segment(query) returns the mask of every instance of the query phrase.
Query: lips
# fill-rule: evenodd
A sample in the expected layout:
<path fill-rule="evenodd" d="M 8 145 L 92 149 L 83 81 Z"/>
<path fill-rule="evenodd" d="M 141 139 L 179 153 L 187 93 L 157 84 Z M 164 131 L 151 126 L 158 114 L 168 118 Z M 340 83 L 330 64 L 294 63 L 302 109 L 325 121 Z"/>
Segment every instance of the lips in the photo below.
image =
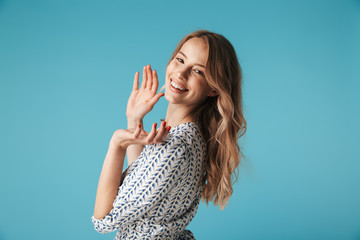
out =
<path fill-rule="evenodd" d="M 170 78 L 170 86 L 177 90 L 182 91 L 190 91 L 187 89 L 181 84 L 177 81 Z"/>

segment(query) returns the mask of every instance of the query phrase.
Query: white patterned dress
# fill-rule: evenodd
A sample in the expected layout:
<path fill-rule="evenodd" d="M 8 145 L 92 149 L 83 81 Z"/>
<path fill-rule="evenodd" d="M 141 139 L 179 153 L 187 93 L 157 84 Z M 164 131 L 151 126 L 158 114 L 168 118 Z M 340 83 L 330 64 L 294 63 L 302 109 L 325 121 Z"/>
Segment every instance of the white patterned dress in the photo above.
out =
<path fill-rule="evenodd" d="M 115 239 L 195 239 L 191 231 L 185 229 L 197 212 L 202 192 L 201 178 L 204 172 L 204 165 L 205 143 L 201 135 L 199 128 L 195 122 L 188 122 L 173 127 L 162 143 L 146 145 L 140 155 L 122 174 L 122 181 L 110 212 L 102 220 L 91 217 L 95 230 L 101 233 L 106 233 L 118 230 Z"/>

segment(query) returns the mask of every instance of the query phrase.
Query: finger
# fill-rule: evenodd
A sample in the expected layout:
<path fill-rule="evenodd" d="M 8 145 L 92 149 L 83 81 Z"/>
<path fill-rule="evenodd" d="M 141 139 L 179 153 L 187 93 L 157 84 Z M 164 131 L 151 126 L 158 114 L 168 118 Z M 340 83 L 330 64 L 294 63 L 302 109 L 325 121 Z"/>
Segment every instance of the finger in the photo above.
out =
<path fill-rule="evenodd" d="M 168 134 L 171 128 L 170 126 L 166 126 L 166 128 L 164 125 L 164 131 L 161 136 L 160 134 L 159 137 L 159 141 L 162 142 Z"/>
<path fill-rule="evenodd" d="M 146 70 L 146 66 L 144 66 L 143 71 L 143 76 L 141 85 L 141 89 L 144 89 L 146 86 L 147 75 Z"/>
<path fill-rule="evenodd" d="M 146 88 L 151 89 L 152 85 L 152 80 L 153 82 L 152 77 L 152 70 L 150 65 L 148 65 L 147 72 L 147 81 Z"/>
<path fill-rule="evenodd" d="M 154 96 L 153 98 L 149 100 L 149 104 L 152 106 L 156 104 L 159 100 L 161 97 L 165 95 L 165 94 L 161 92 L 155 95 Z"/>
<path fill-rule="evenodd" d="M 166 123 L 167 122 L 163 121 L 156 135 L 153 140 L 155 142 L 161 142 L 162 140 L 161 138 L 166 130 L 165 128 L 166 124 Z"/>
<path fill-rule="evenodd" d="M 135 139 L 138 138 L 139 134 L 140 136 L 141 130 L 141 125 L 140 123 L 136 129 L 133 134 L 134 134 L 134 137 Z"/>
<path fill-rule="evenodd" d="M 163 140 L 168 134 L 171 128 L 172 127 L 168 126 L 165 128 L 165 131 L 161 137 L 162 138 L 160 138 L 162 142 Z"/>
<path fill-rule="evenodd" d="M 152 75 L 152 81 L 153 79 L 152 84 L 152 88 L 150 89 L 156 93 L 159 83 L 158 82 L 158 78 L 156 70 L 153 70 Z"/>
<path fill-rule="evenodd" d="M 138 83 L 139 77 L 139 72 L 136 72 L 134 77 L 133 90 L 137 90 L 138 89 L 139 81 Z"/>
<path fill-rule="evenodd" d="M 154 123 L 152 127 L 152 129 L 147 138 L 147 142 L 150 143 L 152 143 L 154 138 L 156 135 L 156 133 L 157 123 Z"/>

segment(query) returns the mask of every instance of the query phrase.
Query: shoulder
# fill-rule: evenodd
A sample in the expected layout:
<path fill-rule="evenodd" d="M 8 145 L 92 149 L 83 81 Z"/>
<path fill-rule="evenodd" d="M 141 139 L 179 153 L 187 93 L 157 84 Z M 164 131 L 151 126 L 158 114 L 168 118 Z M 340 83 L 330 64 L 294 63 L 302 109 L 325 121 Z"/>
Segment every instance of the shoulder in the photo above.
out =
<path fill-rule="evenodd" d="M 184 146 L 187 150 L 191 150 L 204 151 L 205 145 L 205 143 L 201 134 L 200 129 L 196 123 L 194 122 L 188 122 L 176 126 L 172 128 L 171 129 L 166 139 L 172 142 L 184 145 Z"/>
<path fill-rule="evenodd" d="M 180 151 L 183 155 L 187 155 L 196 152 L 205 152 L 205 144 L 198 125 L 194 122 L 188 122 L 172 127 L 169 133 L 161 143 L 150 144 L 145 146 L 146 150 L 145 151 L 146 154 L 155 154 L 175 151 L 176 152 Z"/>

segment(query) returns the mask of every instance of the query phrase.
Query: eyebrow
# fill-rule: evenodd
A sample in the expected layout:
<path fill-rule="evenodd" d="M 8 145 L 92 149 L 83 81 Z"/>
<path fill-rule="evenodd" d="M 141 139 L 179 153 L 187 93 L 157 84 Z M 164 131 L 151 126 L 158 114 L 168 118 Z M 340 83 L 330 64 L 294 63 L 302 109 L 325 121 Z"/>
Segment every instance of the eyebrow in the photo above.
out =
<path fill-rule="evenodd" d="M 201 64 L 196 63 L 193 65 L 195 65 L 205 68 L 205 66 Z M 188 57 L 182 52 L 180 51 L 178 52 L 181 54 L 186 58 Z"/>

